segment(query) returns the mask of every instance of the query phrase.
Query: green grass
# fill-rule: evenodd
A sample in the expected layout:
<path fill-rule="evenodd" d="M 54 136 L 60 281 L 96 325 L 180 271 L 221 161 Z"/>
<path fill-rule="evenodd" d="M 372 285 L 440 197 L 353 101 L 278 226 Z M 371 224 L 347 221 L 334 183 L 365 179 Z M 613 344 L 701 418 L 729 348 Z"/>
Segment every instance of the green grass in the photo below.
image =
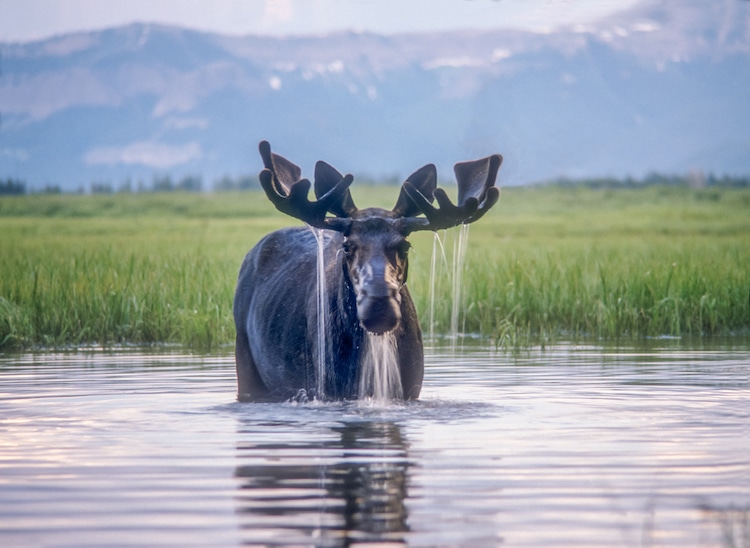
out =
<path fill-rule="evenodd" d="M 749 334 L 750 319 L 750 189 L 703 189 L 658 187 L 636 190 L 596 190 L 581 188 L 539 187 L 504 189 L 497 208 L 471 227 L 463 278 L 459 323 L 461 331 L 478 333 L 500 345 L 514 347 L 556 340 L 599 339 L 636 340 L 644 337 Z M 260 192 L 203 195 L 180 193 L 128 195 L 67 195 L 0 197 L 0 349 L 92 344 L 145 343 L 179 343 L 204 351 L 233 343 L 232 299 L 237 272 L 245 252 L 265 233 L 297 222 L 275 211 Z M 414 233 L 409 280 L 425 333 L 430 331 L 430 266 L 433 243 L 432 233 Z M 435 282 L 434 333 L 449 331 L 452 305 L 450 278 L 442 257 Z M 354 187 L 357 204 L 392 207 L 397 195 L 397 188 Z M 449 266 L 457 229 L 442 235 Z"/>

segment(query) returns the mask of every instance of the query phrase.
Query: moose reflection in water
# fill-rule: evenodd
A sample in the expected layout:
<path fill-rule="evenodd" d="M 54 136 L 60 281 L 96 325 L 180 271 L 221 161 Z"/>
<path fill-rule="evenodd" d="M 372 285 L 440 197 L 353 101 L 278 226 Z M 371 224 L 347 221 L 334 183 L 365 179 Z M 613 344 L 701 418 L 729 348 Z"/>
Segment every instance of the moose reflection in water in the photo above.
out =
<path fill-rule="evenodd" d="M 406 544 L 405 535 L 408 531 L 406 505 L 409 461 L 407 454 L 408 445 L 398 425 L 391 422 L 345 422 L 330 428 L 330 435 L 319 441 L 300 441 L 299 445 L 264 443 L 246 443 L 238 447 L 238 457 L 242 463 L 234 472 L 242 481 L 237 498 L 240 526 L 249 534 L 261 531 L 267 544 L 285 544 L 325 546 L 348 546 L 355 542 L 387 542 L 391 545 Z M 263 438 L 262 426 L 256 426 L 244 433 Z M 291 425 L 273 425 L 274 431 Z"/>
<path fill-rule="evenodd" d="M 380 349 L 382 359 L 393 365 L 397 388 L 386 396 L 416 399 L 421 391 L 424 365 L 422 337 L 414 305 L 406 286 L 408 267 L 409 233 L 421 230 L 440 230 L 476 221 L 498 201 L 499 190 L 494 186 L 502 158 L 498 155 L 454 165 L 458 188 L 458 205 L 453 204 L 442 189 L 436 188 L 437 176 L 435 165 L 426 165 L 408 177 L 392 210 L 356 207 L 348 190 L 353 180 L 322 161 L 316 163 L 314 178 L 315 201 L 307 200 L 311 181 L 301 178 L 301 168 L 273 152 L 265 140 L 258 146 L 265 167 L 260 174 L 260 182 L 270 201 L 284 213 L 306 222 L 311 228 L 286 228 L 267 235 L 247 254 L 241 268 L 234 300 L 238 397 L 241 401 L 278 401 L 292 398 L 349 399 L 372 396 L 376 383 L 362 378 L 373 350 Z"/>

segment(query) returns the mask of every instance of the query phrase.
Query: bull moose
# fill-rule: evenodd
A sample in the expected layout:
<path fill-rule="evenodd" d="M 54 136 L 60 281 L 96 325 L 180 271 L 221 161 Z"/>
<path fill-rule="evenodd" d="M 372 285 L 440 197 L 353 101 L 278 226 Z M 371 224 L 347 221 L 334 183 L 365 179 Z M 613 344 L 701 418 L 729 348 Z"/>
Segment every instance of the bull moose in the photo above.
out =
<path fill-rule="evenodd" d="M 437 169 L 432 163 L 417 170 L 403 184 L 395 206 L 391 211 L 378 208 L 357 209 L 349 191 L 353 175 L 343 175 L 326 162 L 318 161 L 314 169 L 314 202 L 307 199 L 311 182 L 301 177 L 301 168 L 272 151 L 268 142 L 262 141 L 258 147 L 265 167 L 258 176 L 262 187 L 275 208 L 320 230 L 324 275 L 323 282 L 326 337 L 325 368 L 315 367 L 320 340 L 318 269 L 319 244 L 310 227 L 285 228 L 266 235 L 246 256 L 240 269 L 233 310 L 236 327 L 236 361 L 239 401 L 283 401 L 299 396 L 333 399 L 355 399 L 361 396 L 358 389 L 368 334 L 392 334 L 403 399 L 419 398 L 424 370 L 422 335 L 414 305 L 407 288 L 409 233 L 422 230 L 435 231 L 477 221 L 499 200 L 499 190 L 494 186 L 502 158 L 497 154 L 478 160 L 459 163 L 454 167 L 458 188 L 457 206 L 452 203 L 443 189 L 437 187 Z"/>

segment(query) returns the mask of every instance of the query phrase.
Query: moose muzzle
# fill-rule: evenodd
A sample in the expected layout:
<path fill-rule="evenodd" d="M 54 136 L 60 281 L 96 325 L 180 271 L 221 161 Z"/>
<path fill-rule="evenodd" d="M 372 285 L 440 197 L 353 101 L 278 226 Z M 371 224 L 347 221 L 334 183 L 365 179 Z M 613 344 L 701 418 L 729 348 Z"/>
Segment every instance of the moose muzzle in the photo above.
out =
<path fill-rule="evenodd" d="M 359 285 L 356 289 L 357 297 L 357 313 L 359 321 L 366 330 L 375 334 L 384 334 L 398 327 L 401 317 L 400 307 L 401 303 L 400 285 L 387 264 L 379 264 L 377 260 L 375 264 L 371 263 L 360 274 Z"/>

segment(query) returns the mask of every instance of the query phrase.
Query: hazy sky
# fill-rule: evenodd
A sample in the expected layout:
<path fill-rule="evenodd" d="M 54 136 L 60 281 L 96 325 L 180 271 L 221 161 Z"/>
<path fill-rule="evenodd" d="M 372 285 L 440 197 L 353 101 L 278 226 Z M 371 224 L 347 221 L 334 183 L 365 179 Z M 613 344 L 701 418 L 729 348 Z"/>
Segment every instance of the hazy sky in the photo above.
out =
<path fill-rule="evenodd" d="M 0 0 L 0 41 L 26 41 L 74 31 L 98 29 L 136 22 L 164 23 L 202 30 L 234 34 L 316 34 L 336 30 L 349 29 L 389 33 L 393 32 L 439 30 L 444 29 L 513 27 L 543 31 L 556 26 L 588 22 L 636 4 L 641 0 L 210 0 L 32 0 Z"/>

